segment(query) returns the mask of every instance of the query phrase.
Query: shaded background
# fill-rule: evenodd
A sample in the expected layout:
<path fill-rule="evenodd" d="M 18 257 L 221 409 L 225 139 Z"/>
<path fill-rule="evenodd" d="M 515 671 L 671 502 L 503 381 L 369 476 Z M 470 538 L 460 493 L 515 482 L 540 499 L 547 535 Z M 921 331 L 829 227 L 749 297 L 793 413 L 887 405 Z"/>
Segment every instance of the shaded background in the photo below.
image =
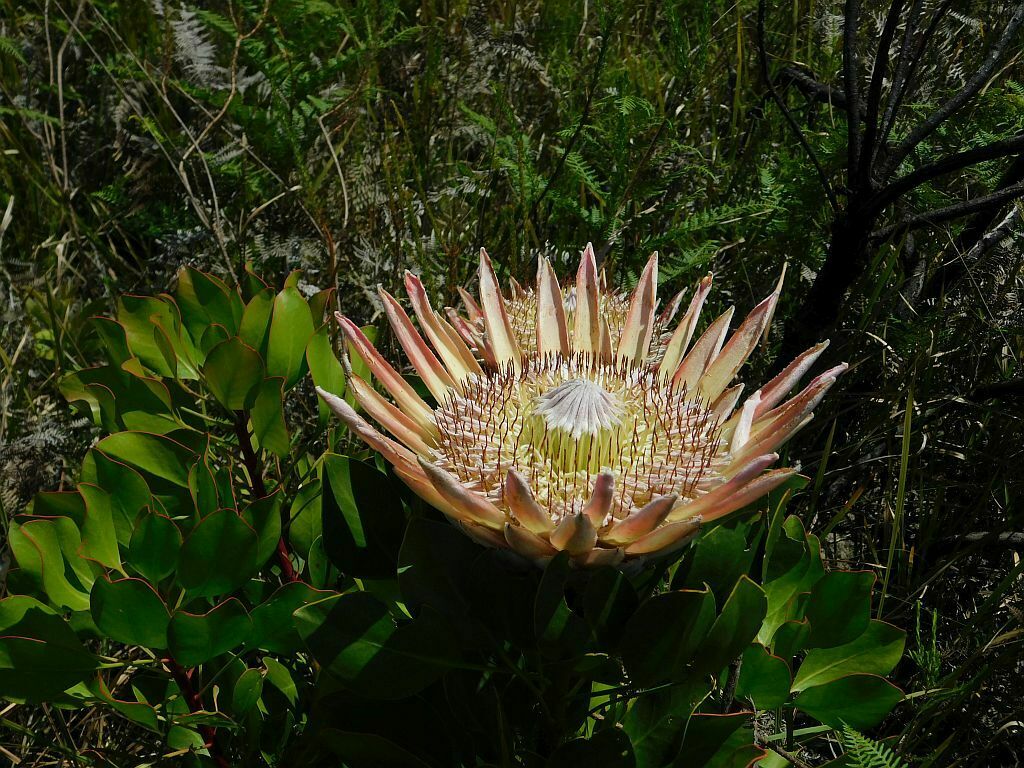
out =
<path fill-rule="evenodd" d="M 4 524 L 39 490 L 68 484 L 94 435 L 56 393 L 61 376 L 98 358 L 86 318 L 111 311 L 116 294 L 164 292 L 183 263 L 233 278 L 249 265 L 273 283 L 301 268 L 304 291 L 336 285 L 342 310 L 364 323 L 380 319 L 375 287 L 397 288 L 404 268 L 422 274 L 436 300 L 451 304 L 474 277 L 476 249 L 486 246 L 506 276 L 529 277 L 540 253 L 552 257 L 561 276 L 571 275 L 582 245 L 592 240 L 612 280 L 629 288 L 652 249 L 661 252 L 662 296 L 717 273 L 712 303 L 745 311 L 768 292 L 785 263 L 788 281 L 759 374 L 822 337 L 834 339 L 827 356 L 854 367 L 790 450 L 814 481 L 794 509 L 823 540 L 832 563 L 876 570 L 884 590 L 877 613 L 912 634 L 896 681 L 918 695 L 896 710 L 880 732 L 902 735 L 906 752 L 924 765 L 1013 765 L 1022 746 L 1019 588 L 1022 511 L 1021 257 L 1024 101 L 1022 3 L 793 0 L 788 4 L 704 2 L 357 2 L 282 0 L 195 3 L 121 0 L 0 0 L 0 500 Z M 47 741 L 73 748 L 117 737 L 117 724 L 98 715 L 19 707 L 1 710 L 2 747 L 46 760 Z"/>

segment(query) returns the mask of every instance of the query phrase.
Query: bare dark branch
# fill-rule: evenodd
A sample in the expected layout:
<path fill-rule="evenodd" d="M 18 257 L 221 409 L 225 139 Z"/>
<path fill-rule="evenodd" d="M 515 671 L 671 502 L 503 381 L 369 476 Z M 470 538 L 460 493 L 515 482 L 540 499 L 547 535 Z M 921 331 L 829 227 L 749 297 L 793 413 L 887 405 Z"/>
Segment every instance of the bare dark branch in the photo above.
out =
<path fill-rule="evenodd" d="M 895 33 L 904 5 L 904 0 L 893 0 L 889 8 L 876 51 L 872 69 L 867 102 L 864 118 L 865 129 L 858 173 L 861 180 L 867 182 L 875 153 L 874 147 L 878 128 L 878 116 L 881 100 L 882 87 L 888 68 L 889 53 Z"/>
<path fill-rule="evenodd" d="M 759 0 L 757 16 L 758 50 L 759 61 L 762 78 L 773 100 L 780 109 L 788 125 L 814 166 L 826 196 L 833 211 L 838 210 L 838 203 L 835 194 L 822 166 L 799 126 L 775 87 L 769 73 L 765 33 L 766 0 Z"/>
<path fill-rule="evenodd" d="M 857 28 L 860 18 L 860 0 L 845 0 L 843 37 L 844 89 L 847 105 L 848 184 L 852 185 L 858 167 L 861 148 L 861 113 L 858 92 L 859 61 L 857 50 Z"/>
<path fill-rule="evenodd" d="M 899 233 L 952 221 L 983 210 L 994 209 L 1007 202 L 1024 196 L 1024 181 L 984 196 L 912 216 L 894 224 L 872 233 L 871 240 L 875 242 L 881 242 Z"/>
<path fill-rule="evenodd" d="M 1024 152 L 1024 133 L 1013 137 L 1001 140 L 948 156 L 922 166 L 914 171 L 897 179 L 880 191 L 873 202 L 880 208 L 890 203 L 907 192 L 927 182 L 946 174 L 952 173 L 982 162 L 1010 156 Z"/>
<path fill-rule="evenodd" d="M 979 92 L 990 79 L 1002 60 L 1008 48 L 1015 38 L 1024 20 L 1024 3 L 1020 3 L 1000 37 L 993 45 L 985 59 L 964 87 L 920 124 L 896 147 L 887 160 L 883 170 L 883 177 L 888 176 L 913 150 L 920 143 Z"/>

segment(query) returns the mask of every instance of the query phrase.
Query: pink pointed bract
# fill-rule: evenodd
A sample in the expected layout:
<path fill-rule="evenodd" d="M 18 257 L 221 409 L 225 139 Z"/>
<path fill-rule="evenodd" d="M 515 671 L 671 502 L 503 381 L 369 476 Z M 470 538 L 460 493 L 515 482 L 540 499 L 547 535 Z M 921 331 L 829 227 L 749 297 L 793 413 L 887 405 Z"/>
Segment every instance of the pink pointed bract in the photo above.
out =
<path fill-rule="evenodd" d="M 812 411 L 847 366 L 827 370 L 787 400 L 824 348 L 824 343 L 806 352 L 768 384 L 744 398 L 736 376 L 768 328 L 782 283 L 729 334 L 732 309 L 697 332 L 700 314 L 711 287 L 710 274 L 698 284 L 681 318 L 682 294 L 659 310 L 657 292 L 658 254 L 652 256 L 631 296 L 608 291 L 588 244 L 574 282 L 561 288 L 548 261 L 541 259 L 534 289 L 513 283 L 510 297 L 502 292 L 487 253 L 481 250 L 479 297 L 462 296 L 469 315 L 435 312 L 418 277 L 407 273 L 405 283 L 416 323 L 392 295 L 381 293 L 397 339 L 437 404 L 425 402 L 346 317 L 337 316 L 345 338 L 357 349 L 390 401 L 346 367 L 352 394 L 382 432 L 339 397 L 318 388 L 319 395 L 351 430 L 388 460 L 410 488 L 483 545 L 510 549 L 541 565 L 564 550 L 578 567 L 597 567 L 662 556 L 678 551 L 707 524 L 755 502 L 791 476 L 795 469 L 773 469 L 779 447 L 811 419 Z"/>

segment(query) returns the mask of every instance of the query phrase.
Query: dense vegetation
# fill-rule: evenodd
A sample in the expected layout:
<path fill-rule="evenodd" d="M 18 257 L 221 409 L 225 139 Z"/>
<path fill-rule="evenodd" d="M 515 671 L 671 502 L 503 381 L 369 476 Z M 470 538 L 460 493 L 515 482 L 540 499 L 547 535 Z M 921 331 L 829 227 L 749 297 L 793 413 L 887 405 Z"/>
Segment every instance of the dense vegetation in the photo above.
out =
<path fill-rule="evenodd" d="M 437 304 L 457 304 L 457 287 L 472 284 L 477 247 L 485 244 L 507 276 L 526 278 L 544 253 L 565 278 L 588 240 L 614 283 L 631 286 L 652 249 L 662 252 L 663 295 L 690 285 L 711 269 L 719 286 L 710 302 L 750 307 L 788 265 L 787 284 L 758 373 L 765 375 L 810 343 L 831 336 L 827 358 L 853 367 L 788 452 L 811 481 L 786 501 L 786 538 L 810 563 L 817 538 L 827 567 L 876 573 L 872 616 L 908 631 L 906 653 L 889 677 L 910 695 L 880 723 L 814 715 L 829 731 L 760 718 L 754 738 L 780 733 L 776 765 L 818 765 L 848 749 L 845 765 L 897 764 L 892 750 L 912 765 L 1014 765 L 1021 748 L 1020 559 L 1022 418 L 1021 196 L 1024 191 L 1024 90 L 1021 3 L 795 0 L 791 3 L 440 3 L 255 0 L 204 3 L 0 0 L 0 289 L 0 498 L 4 532 L 4 595 L 32 592 L 22 515 L 87 517 L 51 491 L 103 486 L 103 455 L 150 456 L 154 447 L 115 444 L 125 430 L 189 430 L 208 437 L 152 464 L 137 492 L 171 506 L 191 496 L 207 521 L 231 500 L 253 558 L 212 587 L 202 566 L 216 546 L 196 535 L 191 565 L 172 577 L 201 598 L 234 592 L 269 625 L 299 608 L 299 634 L 222 635 L 227 646 L 179 649 L 208 675 L 232 681 L 223 712 L 207 715 L 216 687 L 194 688 L 184 667 L 166 668 L 178 702 L 156 717 L 146 703 L 167 694 L 142 660 L 93 637 L 88 653 L 107 654 L 104 669 L 141 668 L 137 684 L 108 675 L 134 702 L 93 686 L 86 695 L 111 706 L 82 708 L 12 703 L 0 712 L 0 748 L 26 761 L 135 765 L 208 742 L 239 758 L 287 765 L 321 749 L 301 732 L 312 711 L 311 666 L 286 668 L 275 656 L 297 653 L 319 622 L 342 620 L 304 608 L 310 590 L 381 580 L 359 616 L 371 625 L 387 601 L 430 602 L 423 589 L 382 576 L 380 562 L 416 564 L 416 538 L 382 530 L 386 547 L 366 563 L 350 551 L 324 552 L 328 534 L 303 504 L 332 484 L 392 482 L 381 473 L 341 455 L 368 457 L 319 408 L 311 385 L 340 377 L 324 312 L 332 306 L 386 334 L 375 287 L 396 289 L 406 268 L 422 275 Z M 134 570 L 155 583 L 172 572 L 132 519 L 92 558 L 113 569 L 129 552 Z M 59 608 L 96 615 L 96 575 L 87 569 L 43 590 Z M 242 371 L 238 358 L 209 359 L 236 335 L 264 353 L 245 392 L 234 391 L 219 369 Z M 272 559 L 278 519 L 304 584 L 284 586 L 288 601 L 272 600 L 291 566 L 273 559 L 256 587 L 247 582 L 257 561 Z M 300 324 L 315 345 L 270 356 L 277 312 Z M 153 336 L 153 295 L 172 293 L 186 325 Z M 141 366 L 103 379 L 79 371 L 124 366 L 133 356 L 96 315 L 119 317 Z M 113 622 L 97 633 L 126 645 L 161 648 L 167 640 Z M 328 744 L 353 764 L 383 764 L 370 746 L 337 736 Z M 544 579 L 545 620 L 569 615 L 556 574 Z M 480 669 L 446 677 L 449 697 L 471 699 Z M 224 288 L 236 301 L 266 303 L 262 326 L 244 325 Z M 689 563 L 673 582 L 731 594 Z M 507 734 L 488 720 L 500 707 L 479 712 L 474 738 Z M 1 657 L 0 696 L 34 698 L 16 685 Z M 442 545 L 420 510 L 420 554 Z M 740 551 L 782 515 L 741 528 Z M 718 712 L 732 712 L 741 676 L 724 685 Z M 522 640 L 513 630 L 499 663 L 512 668 Z M 532 742 L 546 757 L 565 735 L 544 732 Z M 527 712 L 531 674 L 506 702 Z M 392 740 L 428 738 L 435 724 L 419 722 Z M 167 399 L 137 388 L 144 378 L 168 382 Z M 593 624 L 597 647 L 622 628 Z M 150 513 L 144 532 L 156 538 L 165 517 Z M 280 489 L 289 510 L 258 504 Z M 604 752 L 621 748 L 617 730 L 606 730 Z M 402 630 L 425 633 L 423 613 Z M 626 656 L 635 683 L 645 672 Z M 536 679 L 551 682 L 550 660 Z M 407 722 L 398 706 L 385 717 Z"/>

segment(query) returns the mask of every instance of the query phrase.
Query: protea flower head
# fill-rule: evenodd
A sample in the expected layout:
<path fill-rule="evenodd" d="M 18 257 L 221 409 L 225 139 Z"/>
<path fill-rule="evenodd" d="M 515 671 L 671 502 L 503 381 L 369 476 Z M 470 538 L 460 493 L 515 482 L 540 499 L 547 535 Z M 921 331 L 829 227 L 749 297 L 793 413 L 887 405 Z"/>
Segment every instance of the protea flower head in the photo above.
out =
<path fill-rule="evenodd" d="M 514 323 L 485 250 L 480 255 L 478 300 L 466 302 L 478 316 L 469 320 L 433 311 L 419 277 L 407 272 L 404 281 L 420 332 L 395 297 L 381 290 L 385 311 L 398 339 L 435 402 L 424 401 L 347 317 L 336 315 L 345 336 L 392 399 L 388 400 L 345 365 L 357 403 L 391 435 L 381 433 L 342 399 L 319 389 L 319 394 L 352 431 L 385 457 L 411 489 L 482 544 L 512 550 L 541 564 L 564 550 L 582 568 L 672 554 L 693 538 L 703 523 L 717 520 L 761 498 L 796 470 L 774 468 L 776 449 L 803 427 L 846 364 L 824 371 L 790 400 L 784 400 L 826 347 L 827 341 L 808 350 L 739 405 L 744 385 L 732 382 L 770 323 L 781 284 L 728 336 L 732 308 L 717 318 L 693 341 L 712 276 L 700 281 L 684 314 L 671 330 L 667 327 L 676 310 L 657 312 L 657 253 L 647 264 L 616 328 L 609 319 L 621 298 L 602 288 L 592 249 L 588 245 L 571 289 L 562 290 L 548 261 L 541 259 L 535 289 L 516 288 L 519 303 L 535 307 L 531 334 L 524 319 Z"/>
<path fill-rule="evenodd" d="M 506 297 L 506 310 L 513 335 L 521 353 L 529 356 L 537 352 L 537 313 L 540 297 L 537 287 L 524 286 L 511 277 L 509 293 Z M 610 358 L 626 324 L 632 297 L 627 291 L 609 290 L 605 271 L 598 272 L 598 317 L 600 333 L 599 346 L 605 357 Z M 471 294 L 459 286 L 458 291 L 464 305 L 464 315 L 451 308 L 446 308 L 446 315 L 465 342 L 488 364 L 495 366 L 495 356 L 487 338 L 483 310 Z M 679 310 L 685 291 L 680 291 L 655 317 L 648 354 L 648 362 L 657 362 L 664 353 L 670 337 L 671 324 Z M 573 282 L 559 288 L 568 326 L 574 328 L 578 285 Z M 594 258 L 592 245 L 588 243 L 584 258 Z"/>

